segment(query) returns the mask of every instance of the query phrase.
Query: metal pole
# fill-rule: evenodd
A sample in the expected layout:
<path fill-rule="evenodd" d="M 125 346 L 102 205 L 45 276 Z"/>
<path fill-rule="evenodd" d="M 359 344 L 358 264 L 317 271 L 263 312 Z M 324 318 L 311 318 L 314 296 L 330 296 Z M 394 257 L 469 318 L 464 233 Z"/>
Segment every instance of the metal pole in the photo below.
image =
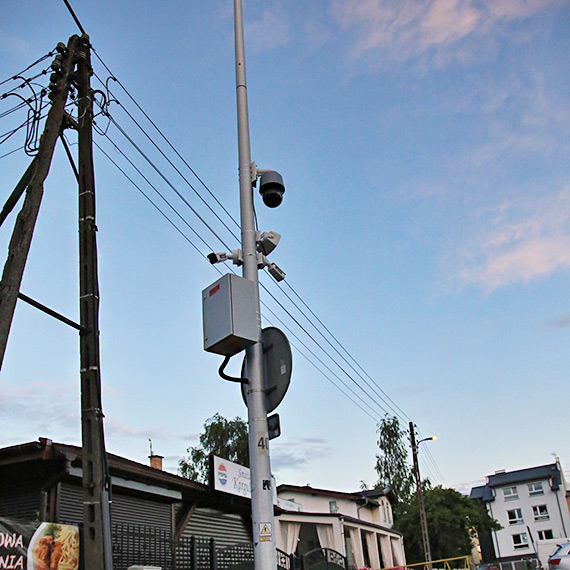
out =
<path fill-rule="evenodd" d="M 429 569 L 431 570 L 431 553 L 425 508 L 419 468 L 418 455 L 417 457 L 418 446 L 415 439 L 415 431 L 413 422 L 409 422 L 409 426 L 413 458 L 413 466 L 416 483 L 420 515 L 420 519 L 422 534 L 422 538 L 426 562 Z"/>
<path fill-rule="evenodd" d="M 263 383 L 263 353 L 261 340 L 261 318 L 259 302 L 259 291 L 255 226 L 254 219 L 248 111 L 242 5 L 241 0 L 234 0 L 235 53 L 238 141 L 241 230 L 243 261 L 243 277 L 255 283 L 257 320 L 259 341 L 246 350 L 246 359 L 248 375 L 248 411 L 249 447 L 251 478 L 251 495 L 255 570 L 268 570 L 276 568 L 276 550 L 274 538 L 274 523 L 269 445 L 266 404 Z"/>

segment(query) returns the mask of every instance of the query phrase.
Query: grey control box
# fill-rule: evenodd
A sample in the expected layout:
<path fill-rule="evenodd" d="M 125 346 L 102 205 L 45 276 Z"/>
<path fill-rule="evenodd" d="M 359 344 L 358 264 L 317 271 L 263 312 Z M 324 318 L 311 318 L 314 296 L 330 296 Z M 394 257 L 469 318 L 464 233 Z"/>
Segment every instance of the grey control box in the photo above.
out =
<path fill-rule="evenodd" d="M 226 356 L 232 356 L 258 341 L 258 332 L 255 296 L 255 286 L 254 282 L 231 273 L 225 275 L 202 291 L 203 314 L 204 350 Z"/>

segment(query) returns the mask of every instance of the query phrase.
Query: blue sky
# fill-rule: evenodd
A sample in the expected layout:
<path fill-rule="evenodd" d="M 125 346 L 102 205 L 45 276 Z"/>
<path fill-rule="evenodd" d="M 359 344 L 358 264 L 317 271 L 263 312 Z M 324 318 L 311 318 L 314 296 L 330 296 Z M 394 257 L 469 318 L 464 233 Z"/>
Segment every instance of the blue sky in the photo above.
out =
<path fill-rule="evenodd" d="M 380 387 L 397 405 L 405 427 L 411 418 L 424 436 L 435 434 L 439 440 L 421 445 L 422 474 L 447 486 L 466 487 L 498 469 L 514 469 L 551 462 L 555 453 L 570 472 L 566 425 L 570 321 L 568 288 L 570 257 L 570 79 L 567 62 L 570 45 L 570 2 L 541 0 L 299 0 L 292 2 L 245 0 L 244 5 L 252 158 L 260 168 L 278 169 L 287 184 L 283 205 L 272 211 L 255 201 L 260 230 L 277 230 L 283 239 L 271 257 L 287 274 L 286 280 L 365 371 L 358 374 L 306 323 L 282 291 L 300 303 L 287 287 L 277 288 L 266 274 L 261 281 L 322 346 L 324 353 L 264 290 L 264 324 L 290 328 L 294 360 L 291 388 L 279 410 L 283 435 L 272 443 L 272 462 L 279 481 L 349 491 L 374 482 L 375 422 L 392 409 L 380 400 Z M 171 201 L 209 246 L 205 245 L 182 223 L 183 238 L 96 148 L 95 159 L 98 209 L 103 397 L 107 450 L 146 463 L 149 437 L 171 471 L 188 446 L 195 445 L 205 419 L 215 414 L 246 417 L 239 389 L 216 376 L 220 358 L 202 351 L 201 291 L 220 276 L 202 255 L 225 249 L 111 125 L 106 131 Z M 74 0 L 73 5 L 99 56 L 160 128 L 223 206 L 238 219 L 237 157 L 232 3 L 228 0 L 203 2 L 123 2 Z M 20 302 L 16 312 L 0 382 L 0 446 L 13 445 L 42 437 L 79 444 L 78 340 L 75 332 Z M 74 319 L 78 319 L 76 188 L 62 148 L 56 150 L 21 291 Z M 4 0 L 0 25 L 0 81 L 12 76 L 78 31 L 62 1 Z M 125 109 L 144 121 L 126 94 L 111 80 L 116 99 L 109 111 L 231 248 L 239 245 L 128 119 Z M 0 160 L 0 194 L 4 202 L 29 162 L 23 151 Z M 103 135 L 108 121 L 100 116 L 96 141 L 153 195 Z M 185 175 L 233 230 L 237 229 L 190 172 Z M 0 147 L 0 156 L 24 143 L 21 131 Z M 0 248 L 5 253 L 15 215 L 0 230 Z M 361 396 L 358 406 L 332 384 L 345 384 Z M 94 85 L 109 76 L 96 58 Z M 0 102 L 0 113 L 13 105 L 14 97 Z M 12 128 L 8 118 L 0 120 L 2 133 Z M 240 356 L 229 366 L 237 373 Z"/>

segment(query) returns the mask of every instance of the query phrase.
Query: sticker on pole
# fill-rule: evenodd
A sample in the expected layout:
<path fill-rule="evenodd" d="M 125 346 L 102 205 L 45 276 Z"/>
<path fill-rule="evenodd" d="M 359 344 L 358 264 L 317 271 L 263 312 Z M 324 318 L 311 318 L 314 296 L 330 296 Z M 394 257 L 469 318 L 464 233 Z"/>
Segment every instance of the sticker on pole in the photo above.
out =
<path fill-rule="evenodd" d="M 271 523 L 260 523 L 259 526 L 260 531 L 259 534 L 259 541 L 262 542 L 271 542 L 272 538 Z"/>

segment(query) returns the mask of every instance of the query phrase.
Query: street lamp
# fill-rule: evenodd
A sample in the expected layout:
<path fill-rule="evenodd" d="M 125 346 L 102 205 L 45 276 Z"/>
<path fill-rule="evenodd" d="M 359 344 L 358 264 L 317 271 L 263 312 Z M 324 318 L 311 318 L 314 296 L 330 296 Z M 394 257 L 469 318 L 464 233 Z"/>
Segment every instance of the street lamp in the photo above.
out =
<path fill-rule="evenodd" d="M 413 461 L 413 467 L 416 484 L 420 514 L 420 520 L 422 532 L 422 536 L 425 558 L 429 569 L 431 570 L 431 553 L 425 508 L 419 470 L 418 453 L 419 444 L 425 441 L 435 440 L 436 436 L 427 437 L 420 440 L 416 443 L 415 438 L 415 428 L 413 422 L 409 423 Z"/>

